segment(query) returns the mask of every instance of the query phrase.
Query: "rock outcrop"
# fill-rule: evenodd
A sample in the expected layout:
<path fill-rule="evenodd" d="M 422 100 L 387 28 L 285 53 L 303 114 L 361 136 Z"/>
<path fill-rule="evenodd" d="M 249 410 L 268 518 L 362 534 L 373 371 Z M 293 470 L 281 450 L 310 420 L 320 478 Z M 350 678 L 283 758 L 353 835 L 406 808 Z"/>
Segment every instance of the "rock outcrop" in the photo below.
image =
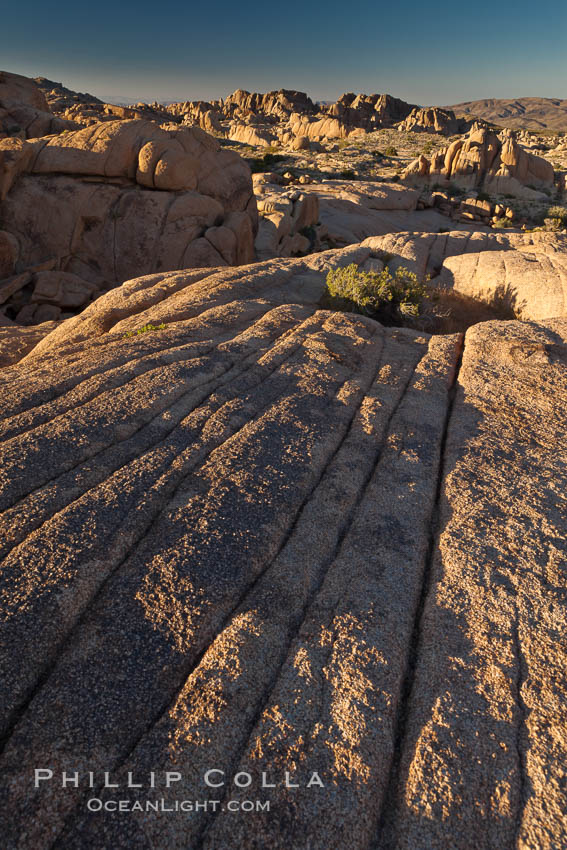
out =
<path fill-rule="evenodd" d="M 229 133 L 229 139 L 247 145 L 259 147 L 268 147 L 277 140 L 277 136 L 268 129 L 262 129 L 252 124 L 248 124 L 244 122 L 236 121 L 231 123 Z"/>
<path fill-rule="evenodd" d="M 253 261 L 257 214 L 249 167 L 235 152 L 220 149 L 218 142 L 195 127 L 164 130 L 150 121 L 112 121 L 60 136 L 28 142 L 12 138 L 0 142 L 0 210 L 4 229 L 0 234 L 0 304 L 7 304 L 9 318 L 18 320 L 19 310 L 24 309 L 22 324 L 57 318 L 56 314 L 37 316 L 31 311 L 48 304 L 63 311 L 82 307 L 96 294 L 136 275 L 179 268 L 244 264 Z"/>
<path fill-rule="evenodd" d="M 309 114 L 304 111 L 294 113 L 289 116 L 289 126 L 295 136 L 304 136 L 312 140 L 341 139 L 388 127 L 392 127 L 399 121 L 405 119 L 412 110 L 412 106 L 389 95 L 369 95 L 349 93 L 343 95 L 335 103 L 323 108 L 319 114 Z"/>
<path fill-rule="evenodd" d="M 81 92 L 77 92 L 66 87 L 61 83 L 42 77 L 37 77 L 32 80 L 41 91 L 52 112 L 59 114 L 78 105 L 89 107 L 104 106 L 104 102 L 92 94 Z"/>
<path fill-rule="evenodd" d="M 274 261 L 244 268 L 156 274 L 128 282 L 52 331 L 24 360 L 0 373 L 0 537 L 4 611 L 0 623 L 2 769 L 1 839 L 6 850 L 61 848 L 290 848 L 318 850 L 473 847 L 553 847 L 566 845 L 564 766 L 567 755 L 566 651 L 564 496 L 566 488 L 567 320 L 482 323 L 462 335 L 436 336 L 383 326 L 367 318 L 317 309 L 327 269 L 354 262 L 366 267 L 374 261 L 368 245 L 300 259 Z M 146 800 L 211 800 L 203 775 L 213 767 L 224 784 L 213 791 L 219 806 L 166 812 L 145 811 Z M 124 811 L 90 812 L 88 799 L 131 801 Z M 228 811 L 227 802 L 268 801 L 270 811 Z M 61 773 L 79 770 L 79 784 L 61 788 Z M 37 767 L 53 768 L 53 781 L 32 782 Z M 181 773 L 181 782 L 165 789 L 164 770 Z M 120 787 L 103 789 L 105 770 Z M 149 322 L 159 330 L 134 334 Z"/>
<path fill-rule="evenodd" d="M 65 130 L 77 129 L 80 125 L 72 121 L 65 120 L 53 115 L 49 106 L 42 92 L 32 79 L 0 70 L 0 139 L 7 137 L 16 137 L 26 139 L 39 137 Z"/>
<path fill-rule="evenodd" d="M 397 183 L 338 180 L 330 180 L 323 183 L 310 185 L 310 191 L 317 193 L 319 200 L 319 218 L 331 246 L 342 246 L 359 242 L 370 236 L 408 230 L 423 231 L 433 231 L 450 226 L 450 221 L 434 209 L 416 213 L 419 193 Z"/>
<path fill-rule="evenodd" d="M 449 136 L 454 134 L 466 132 L 471 126 L 471 122 L 467 122 L 462 120 L 458 120 L 455 115 L 451 110 L 444 110 L 437 107 L 431 107 L 423 108 L 415 107 L 407 117 L 397 125 L 399 131 L 423 132 L 438 133 Z"/>
<path fill-rule="evenodd" d="M 475 123 L 467 137 L 455 140 L 447 147 L 437 152 L 429 159 L 422 155 L 408 166 L 402 176 L 407 182 L 445 185 L 450 182 L 465 188 L 481 187 L 488 191 L 537 198 L 539 189 L 552 187 L 554 182 L 554 168 L 548 161 L 525 151 L 518 143 L 512 130 L 505 130 L 498 134 Z"/>
<path fill-rule="evenodd" d="M 226 116 L 231 117 L 249 113 L 259 114 L 270 117 L 281 118 L 288 118 L 291 113 L 298 112 L 305 114 L 316 112 L 315 105 L 306 93 L 293 90 L 282 90 L 272 91 L 265 94 L 253 93 L 242 90 L 237 90 L 223 101 L 223 109 Z"/>
<path fill-rule="evenodd" d="M 345 93 L 333 104 L 327 107 L 328 114 L 337 118 L 344 124 L 351 127 L 363 128 L 369 132 L 378 129 L 392 127 L 397 123 L 405 119 L 415 107 L 411 104 L 387 94 L 375 94 L 369 95 L 363 94 Z"/>
<path fill-rule="evenodd" d="M 301 191 L 298 187 L 278 185 L 268 182 L 265 174 L 254 175 L 254 185 L 259 215 L 259 226 L 255 244 L 257 259 L 261 260 L 282 257 L 298 256 L 310 252 L 315 246 L 320 248 L 315 229 L 319 221 L 319 199 L 316 191 Z"/>
<path fill-rule="evenodd" d="M 88 126 L 97 123 L 119 119 L 136 120 L 152 120 L 158 123 L 176 121 L 174 110 L 156 103 L 150 104 L 141 103 L 130 105 L 113 104 L 107 103 L 88 93 L 75 92 L 58 83 L 43 77 L 38 77 L 33 81 L 42 91 L 49 105 L 50 110 L 61 118 L 74 122 L 75 127 Z"/>

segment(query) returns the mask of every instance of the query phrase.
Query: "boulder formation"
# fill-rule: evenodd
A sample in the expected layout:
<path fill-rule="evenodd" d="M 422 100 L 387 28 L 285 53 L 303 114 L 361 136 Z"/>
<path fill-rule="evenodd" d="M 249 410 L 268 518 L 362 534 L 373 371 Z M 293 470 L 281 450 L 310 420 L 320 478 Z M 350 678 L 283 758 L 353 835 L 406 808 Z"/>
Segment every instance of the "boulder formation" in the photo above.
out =
<path fill-rule="evenodd" d="M 316 227 L 319 223 L 319 198 L 315 186 L 315 191 L 304 191 L 298 187 L 279 185 L 268 181 L 269 175 L 259 174 L 254 176 L 254 186 L 259 216 L 259 227 L 255 242 L 257 260 L 270 259 L 276 257 L 300 256 L 320 247 Z"/>
<path fill-rule="evenodd" d="M 413 105 L 387 94 L 376 94 L 368 95 L 364 94 L 344 93 L 335 103 L 330 105 L 324 110 L 330 115 L 339 119 L 343 124 L 353 127 L 363 128 L 369 132 L 374 130 L 393 126 L 398 122 L 404 120 L 414 108 Z"/>
<path fill-rule="evenodd" d="M 195 127 L 162 129 L 153 122 L 115 120 L 63 135 L 31 141 L 7 139 L 0 142 L 0 211 L 4 228 L 0 233 L 0 304 L 6 305 L 8 318 L 28 324 L 55 318 L 83 307 L 92 297 L 126 279 L 142 274 L 183 268 L 242 264 L 253 261 L 257 214 L 249 167 L 235 152 L 220 149 L 217 141 Z"/>
<path fill-rule="evenodd" d="M 380 253 L 367 246 L 240 268 L 154 274 L 125 283 L 52 331 L 24 360 L 0 373 L 0 513 L 4 612 L 0 622 L 2 774 L 0 825 L 6 850 L 65 848 L 290 848 L 318 850 L 434 847 L 477 847 L 480 835 L 488 848 L 566 845 L 564 766 L 567 758 L 565 547 L 563 496 L 566 490 L 567 320 L 484 322 L 463 335 L 433 336 L 317 308 L 327 269 L 352 263 L 370 269 Z M 143 810 L 145 799 L 210 799 L 202 777 L 214 765 L 226 782 L 214 792 L 222 807 L 162 813 Z M 90 798 L 138 801 L 142 811 L 90 812 L 85 801 Z M 271 810 L 227 812 L 226 801 L 268 800 Z M 51 765 L 57 777 L 33 788 L 33 769 Z M 60 788 L 62 770 L 85 774 L 77 787 Z M 166 770 L 182 773 L 180 790 L 164 788 Z M 239 788 L 231 779 L 249 772 L 253 788 Z M 103 789 L 105 770 L 120 787 Z M 126 788 L 129 774 L 143 788 Z M 314 771 L 322 783 L 306 787 Z M 147 787 L 152 770 L 159 786 Z M 157 330 L 137 335 L 150 322 Z"/>
<path fill-rule="evenodd" d="M 306 185 L 292 179 L 286 179 L 277 174 L 268 172 L 252 175 L 260 220 L 258 234 L 255 241 L 256 255 L 259 260 L 281 257 L 297 256 L 331 247 L 341 247 L 360 242 L 371 236 L 408 231 L 429 233 L 454 228 L 454 221 L 431 204 L 426 210 L 421 203 L 419 192 L 397 183 L 337 180 L 311 181 Z M 483 224 L 470 222 L 471 229 L 483 229 Z"/>
<path fill-rule="evenodd" d="M 290 113 L 297 112 L 307 114 L 316 112 L 315 105 L 305 92 L 282 89 L 278 91 L 272 91 L 265 94 L 253 93 L 242 90 L 237 90 L 223 101 L 223 109 L 226 117 L 236 117 L 240 114 L 252 113 L 280 119 L 289 117 Z"/>
<path fill-rule="evenodd" d="M 554 168 L 548 161 L 524 150 L 517 141 L 513 130 L 503 130 L 499 135 L 479 124 L 474 124 L 467 137 L 458 139 L 436 153 L 429 159 L 422 155 L 408 166 L 401 177 L 409 183 L 446 185 L 451 182 L 465 188 L 483 187 L 488 192 L 520 194 L 526 197 L 538 197 L 537 190 L 552 187 L 554 183 Z"/>

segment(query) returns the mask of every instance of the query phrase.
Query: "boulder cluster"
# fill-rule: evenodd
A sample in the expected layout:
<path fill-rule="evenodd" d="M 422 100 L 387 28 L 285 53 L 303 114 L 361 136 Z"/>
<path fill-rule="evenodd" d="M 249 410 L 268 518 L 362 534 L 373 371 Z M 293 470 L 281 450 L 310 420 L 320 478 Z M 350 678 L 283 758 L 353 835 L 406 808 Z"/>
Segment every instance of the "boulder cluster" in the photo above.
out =
<path fill-rule="evenodd" d="M 447 147 L 436 152 L 430 159 L 422 155 L 411 163 L 402 174 L 402 179 L 411 184 L 417 185 L 444 186 L 451 183 L 464 188 L 482 188 L 489 192 L 505 194 L 510 192 L 521 197 L 536 199 L 542 197 L 537 190 L 554 187 L 554 167 L 545 159 L 528 152 L 521 147 L 513 130 L 504 130 L 498 134 L 479 124 L 475 123 L 466 137 L 456 139 Z"/>
<path fill-rule="evenodd" d="M 143 120 L 113 120 L 59 135 L 29 140 L 11 137 L 0 141 L 0 304 L 6 317 L 25 325 L 62 317 L 85 306 L 93 298 L 132 276 L 182 268 L 244 264 L 253 261 L 257 214 L 249 166 L 234 152 L 220 149 L 219 142 L 196 127 L 162 126 Z"/>

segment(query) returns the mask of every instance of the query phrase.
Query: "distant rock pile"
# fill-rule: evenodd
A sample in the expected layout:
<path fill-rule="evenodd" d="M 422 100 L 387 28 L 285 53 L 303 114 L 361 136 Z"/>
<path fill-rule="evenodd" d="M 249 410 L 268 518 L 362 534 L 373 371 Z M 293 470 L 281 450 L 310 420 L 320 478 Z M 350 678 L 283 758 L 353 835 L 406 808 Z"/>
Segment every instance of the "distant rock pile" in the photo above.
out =
<path fill-rule="evenodd" d="M 332 139 L 344 139 L 380 129 L 398 126 L 416 131 L 430 131 L 450 135 L 468 128 L 470 121 L 457 121 L 454 114 L 437 108 L 423 109 L 387 94 L 366 94 L 344 93 L 333 104 L 315 104 L 305 92 L 283 89 L 263 93 L 251 92 L 239 89 L 223 100 L 178 102 L 165 105 L 140 103 L 127 108 L 104 103 L 91 95 L 71 92 L 60 84 L 38 77 L 36 81 L 41 87 L 53 109 L 65 118 L 76 120 L 85 125 L 95 121 L 110 120 L 114 117 L 151 119 L 160 122 L 171 120 L 178 123 L 197 125 L 206 131 L 221 134 L 235 141 L 256 146 L 266 146 L 275 142 L 292 145 L 297 137 L 316 142 Z"/>
<path fill-rule="evenodd" d="M 505 130 L 498 134 L 478 124 L 474 124 L 467 137 L 458 139 L 434 154 L 430 160 L 422 155 L 411 163 L 403 173 L 402 179 L 411 184 L 446 185 L 451 182 L 465 188 L 484 188 L 487 192 L 504 193 L 510 192 L 525 197 L 538 197 L 538 190 L 554 185 L 554 169 L 549 161 L 521 149 L 512 130 Z"/>
<path fill-rule="evenodd" d="M 306 93 L 282 89 L 278 91 L 272 91 L 265 94 L 252 93 L 242 90 L 237 90 L 222 102 L 223 112 L 226 118 L 240 118 L 253 114 L 280 119 L 286 119 L 291 113 L 298 112 L 305 114 L 316 113 L 316 106 Z"/>
<path fill-rule="evenodd" d="M 151 121 L 112 121 L 62 135 L 30 141 L 12 138 L 0 141 L 0 212 L 3 228 L 0 232 L 0 303 L 5 317 L 27 325 L 68 315 L 84 307 L 93 297 L 134 275 L 184 268 L 242 264 L 253 261 L 257 214 L 249 166 L 234 152 L 220 149 L 218 142 L 194 126 L 164 130 Z"/>
<path fill-rule="evenodd" d="M 43 77 L 37 77 L 33 81 L 44 95 L 49 105 L 50 110 L 63 118 L 76 122 L 76 126 L 89 126 L 94 123 L 119 119 L 140 119 L 153 120 L 159 123 L 172 120 L 171 113 L 163 107 L 156 103 L 151 105 L 142 103 L 130 106 L 124 106 L 106 103 L 93 95 L 86 93 L 76 92 L 67 88 L 61 84 Z"/>
<path fill-rule="evenodd" d="M 397 125 L 399 131 L 423 132 L 438 133 L 449 136 L 454 134 L 466 132 L 471 127 L 472 121 L 461 120 L 457 119 L 454 112 L 436 107 L 422 108 L 415 107 L 406 118 Z"/>

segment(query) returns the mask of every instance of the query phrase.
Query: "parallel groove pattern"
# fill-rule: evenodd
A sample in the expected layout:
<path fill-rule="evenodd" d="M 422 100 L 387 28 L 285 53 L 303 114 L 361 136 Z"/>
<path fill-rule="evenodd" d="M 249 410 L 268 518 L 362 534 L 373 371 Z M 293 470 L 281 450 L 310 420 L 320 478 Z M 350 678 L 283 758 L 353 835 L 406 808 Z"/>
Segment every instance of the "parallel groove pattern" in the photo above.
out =
<path fill-rule="evenodd" d="M 314 302 L 285 303 L 326 270 L 323 257 L 219 274 L 183 285 L 180 275 L 130 284 L 86 317 L 69 338 L 5 372 L 0 403 L 2 578 L 1 652 L 3 753 L 0 757 L 2 840 L 8 850 L 78 850 L 84 848 L 202 850 L 270 848 L 408 850 L 415 847 L 470 847 L 482 834 L 482 850 L 562 846 L 560 765 L 565 743 L 552 731 L 567 726 L 560 683 L 565 544 L 557 516 L 564 499 L 562 470 L 567 327 L 562 324 L 487 323 L 469 331 L 459 372 L 459 339 L 385 328 L 366 318 L 317 310 Z M 88 815 L 86 797 L 148 799 L 165 792 L 102 790 L 103 770 L 115 779 L 181 770 L 187 784 L 169 797 L 271 800 L 270 812 L 234 815 L 222 810 L 156 816 L 144 814 Z M 34 767 L 95 772 L 95 788 L 29 787 Z M 252 773 L 254 789 L 206 789 L 202 775 L 210 768 Z M 125 330 L 164 319 L 172 323 L 158 334 L 124 339 Z M 303 785 L 312 770 L 325 781 L 321 790 Z M 257 788 L 261 770 L 277 783 L 268 792 Z M 297 790 L 282 785 L 286 769 L 300 781 Z M 470 237 L 465 250 L 475 255 L 480 242 Z M 429 242 L 419 262 L 435 261 Z M 91 328 L 93 345 L 79 341 Z M 471 715 L 484 736 L 475 738 Z"/>

